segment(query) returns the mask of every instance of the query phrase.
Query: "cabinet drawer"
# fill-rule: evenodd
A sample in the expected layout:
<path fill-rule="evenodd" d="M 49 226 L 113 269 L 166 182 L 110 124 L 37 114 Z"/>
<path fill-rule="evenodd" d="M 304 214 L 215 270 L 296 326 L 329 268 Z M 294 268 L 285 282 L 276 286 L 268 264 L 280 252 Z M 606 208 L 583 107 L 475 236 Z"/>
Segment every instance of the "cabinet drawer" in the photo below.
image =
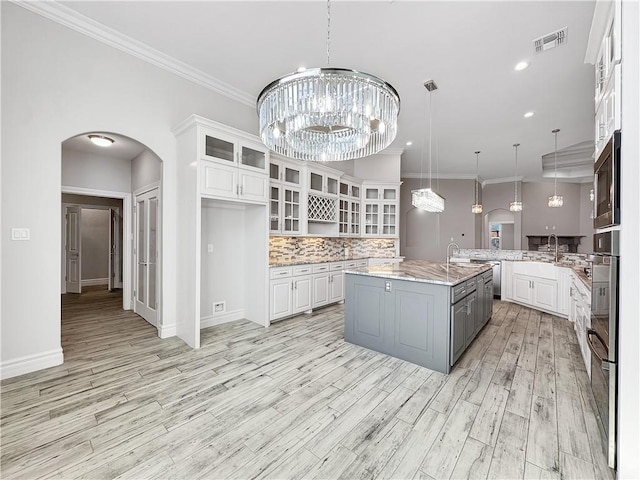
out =
<path fill-rule="evenodd" d="M 322 264 L 313 265 L 312 273 L 318 273 L 325 272 L 329 271 L 330 267 L 330 265 L 326 263 Z"/>
<path fill-rule="evenodd" d="M 466 283 L 461 283 L 461 284 L 454 286 L 452 296 L 451 303 L 454 304 L 466 296 L 467 292 Z"/>
<path fill-rule="evenodd" d="M 471 293 L 471 292 L 475 291 L 476 287 L 476 279 L 474 278 L 472 279 L 467 281 L 466 284 L 466 289 L 467 293 Z"/>
<path fill-rule="evenodd" d="M 368 266 L 368 260 L 358 260 L 356 263 L 357 268 L 364 267 Z"/>
<path fill-rule="evenodd" d="M 345 268 L 348 269 L 357 268 L 357 262 L 355 261 L 348 261 L 344 263 Z"/>
<path fill-rule="evenodd" d="M 293 276 L 298 276 L 302 275 L 311 274 L 312 272 L 312 266 L 310 265 L 301 265 L 293 267 Z"/>
<path fill-rule="evenodd" d="M 292 273 L 292 268 L 290 267 L 285 267 L 281 268 L 274 268 L 270 269 L 270 277 L 271 279 L 282 278 L 291 277 Z"/>
<path fill-rule="evenodd" d="M 344 262 L 334 262 L 330 264 L 330 270 L 332 271 L 336 271 L 343 270 L 345 266 Z"/>
<path fill-rule="evenodd" d="M 484 273 L 483 275 L 483 279 L 485 283 L 491 281 L 493 278 L 493 271 L 491 270 L 489 271 Z"/>

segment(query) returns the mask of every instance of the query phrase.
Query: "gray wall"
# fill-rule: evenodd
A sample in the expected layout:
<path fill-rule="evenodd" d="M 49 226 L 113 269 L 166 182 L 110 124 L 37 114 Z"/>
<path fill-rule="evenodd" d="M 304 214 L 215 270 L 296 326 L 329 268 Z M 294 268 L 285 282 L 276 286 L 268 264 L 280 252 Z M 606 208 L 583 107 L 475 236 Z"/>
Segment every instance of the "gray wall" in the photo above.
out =
<path fill-rule="evenodd" d="M 83 207 L 81 220 L 82 236 L 82 273 L 82 280 L 103 279 L 108 279 L 108 264 L 109 258 L 108 254 L 109 244 L 109 225 L 110 217 L 109 210 L 95 209 L 84 209 Z"/>
<path fill-rule="evenodd" d="M 161 177 L 161 161 L 154 153 L 147 149 L 141 153 L 131 161 L 131 191 L 134 192 L 139 189 L 150 185 L 160 181 Z"/>
<path fill-rule="evenodd" d="M 586 253 L 592 250 L 591 239 L 594 232 L 591 226 L 589 192 L 591 184 L 577 184 L 563 183 L 558 185 L 558 193 L 564 195 L 564 207 L 556 209 L 549 208 L 547 204 L 548 196 L 553 195 L 553 183 L 527 182 L 518 182 L 518 197 L 523 203 L 523 211 L 519 213 L 509 213 L 509 205 L 514 199 L 514 182 L 487 185 L 479 191 L 484 213 L 477 216 L 471 213 L 471 205 L 475 202 L 474 180 L 448 179 L 439 181 L 439 193 L 445 197 L 445 211 L 439 215 L 420 211 L 411 205 L 411 190 L 420 188 L 420 179 L 405 179 L 401 187 L 400 224 L 400 254 L 409 259 L 424 259 L 443 262 L 446 258 L 446 247 L 452 238 L 463 248 L 488 248 L 488 231 L 487 224 L 489 215 L 497 213 L 513 217 L 513 224 L 503 224 L 504 234 L 503 249 L 528 249 L 527 235 L 542 235 L 553 233 L 560 235 L 584 235 L 578 252 Z M 428 186 L 428 181 L 423 181 L 423 186 Z"/>
<path fill-rule="evenodd" d="M 63 186 L 70 186 L 120 192 L 131 192 L 131 159 L 118 159 L 74 150 L 66 147 L 63 142 L 62 151 L 62 177 L 61 182 Z"/>
<path fill-rule="evenodd" d="M 81 205 L 103 206 L 112 207 L 116 207 L 120 208 L 121 214 L 123 205 L 122 199 L 107 198 L 73 194 L 63 193 L 62 196 L 62 203 Z"/>
<path fill-rule="evenodd" d="M 401 187 L 400 220 L 400 254 L 409 259 L 425 259 L 435 261 L 444 261 L 446 257 L 446 248 L 452 238 L 461 248 L 475 248 L 476 244 L 479 218 L 471 212 L 471 206 L 475 200 L 474 180 L 445 179 L 439 181 L 438 193 L 445 198 L 445 211 L 440 214 L 429 213 L 421 211 L 411 205 L 411 190 L 420 188 L 420 179 L 411 179 L 405 178 Z M 423 186 L 428 187 L 428 181 L 423 181 Z M 434 190 L 436 185 L 434 181 Z"/>

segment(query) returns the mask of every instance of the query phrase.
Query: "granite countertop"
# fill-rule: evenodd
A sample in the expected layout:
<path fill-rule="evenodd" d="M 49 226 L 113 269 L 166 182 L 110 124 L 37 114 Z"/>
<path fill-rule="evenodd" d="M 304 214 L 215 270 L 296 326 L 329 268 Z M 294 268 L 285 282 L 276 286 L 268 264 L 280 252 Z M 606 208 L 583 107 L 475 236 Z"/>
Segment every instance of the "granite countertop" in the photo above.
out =
<path fill-rule="evenodd" d="M 393 279 L 445 285 L 452 286 L 456 285 L 472 278 L 483 272 L 492 270 L 491 264 L 450 264 L 448 268 L 446 264 L 432 262 L 424 260 L 411 260 L 402 262 L 398 264 L 385 264 L 355 269 L 345 269 L 344 273 Z"/>
<path fill-rule="evenodd" d="M 324 263 L 359 260 L 365 260 L 371 257 L 359 256 L 351 256 L 347 257 L 343 256 L 337 256 L 333 257 L 294 257 L 282 259 L 274 263 L 270 263 L 269 267 L 279 267 L 299 265 Z M 392 261 L 392 258 L 388 259 Z"/>
<path fill-rule="evenodd" d="M 584 267 L 580 267 L 572 266 L 571 268 L 573 272 L 582 282 L 588 289 L 590 292 L 592 287 L 591 283 L 591 279 L 588 278 L 584 270 Z"/>

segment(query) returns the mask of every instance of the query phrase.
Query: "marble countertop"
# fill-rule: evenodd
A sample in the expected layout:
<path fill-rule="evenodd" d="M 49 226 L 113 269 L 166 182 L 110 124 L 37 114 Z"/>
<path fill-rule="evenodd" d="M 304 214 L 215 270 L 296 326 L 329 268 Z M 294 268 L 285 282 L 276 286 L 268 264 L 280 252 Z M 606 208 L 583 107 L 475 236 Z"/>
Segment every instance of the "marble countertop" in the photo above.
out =
<path fill-rule="evenodd" d="M 579 267 L 574 266 L 570 267 L 567 267 L 572 269 L 573 273 L 577 276 L 588 289 L 590 292 L 592 287 L 591 283 L 591 279 L 588 278 L 584 270 L 584 267 Z"/>
<path fill-rule="evenodd" d="M 298 265 L 311 264 L 337 262 L 344 261 L 365 260 L 372 258 L 383 258 L 381 257 L 359 256 L 351 256 L 347 257 L 343 256 L 337 256 L 333 257 L 297 257 L 283 259 L 273 263 L 270 263 L 269 268 L 277 267 L 292 266 Z M 388 261 L 397 260 L 404 257 L 391 257 Z"/>
<path fill-rule="evenodd" d="M 385 264 L 355 269 L 345 269 L 344 273 L 385 278 L 453 286 L 475 277 L 479 274 L 492 269 L 491 264 L 474 264 L 470 263 L 462 264 L 450 264 L 448 268 L 446 264 L 432 262 L 424 260 L 412 260 L 402 262 L 398 264 Z"/>

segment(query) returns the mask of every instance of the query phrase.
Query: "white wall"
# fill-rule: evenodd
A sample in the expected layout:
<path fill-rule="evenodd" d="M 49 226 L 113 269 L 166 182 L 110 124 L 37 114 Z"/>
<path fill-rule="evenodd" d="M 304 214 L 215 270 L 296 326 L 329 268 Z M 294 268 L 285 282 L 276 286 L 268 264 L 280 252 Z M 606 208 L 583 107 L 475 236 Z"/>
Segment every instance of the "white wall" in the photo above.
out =
<path fill-rule="evenodd" d="M 147 146 L 163 160 L 163 277 L 162 281 L 163 321 L 176 323 L 177 267 L 180 253 L 176 245 L 176 216 L 181 207 L 176 194 L 176 141 L 171 129 L 193 112 L 252 133 L 258 132 L 254 107 L 239 103 L 41 17 L 9 2 L 1 2 L 2 16 L 2 106 L 2 232 L 8 232 L 13 226 L 31 228 L 31 240 L 27 242 L 2 242 L 2 323 L 1 356 L 3 376 L 14 375 L 61 362 L 59 279 L 61 255 L 60 233 L 61 143 L 70 137 L 89 131 L 106 131 L 125 135 Z M 33 291 L 39 291 L 38 302 L 33 302 L 30 296 Z"/>
<path fill-rule="evenodd" d="M 401 167 L 401 156 L 398 154 L 386 154 L 383 153 L 372 156 L 354 160 L 353 176 L 370 181 L 391 182 L 399 182 L 401 177 L 400 175 Z"/>
<path fill-rule="evenodd" d="M 90 153 L 81 152 L 67 148 L 63 145 L 62 150 L 62 185 L 109 191 L 126 192 L 131 192 L 131 161 L 127 159 L 117 159 Z"/>
<path fill-rule="evenodd" d="M 140 189 L 159 182 L 161 178 L 161 160 L 152 152 L 148 150 L 145 150 L 131 161 L 131 191 L 135 192 Z"/>
<path fill-rule="evenodd" d="M 81 278 L 83 281 L 101 279 L 108 279 L 110 210 L 86 209 L 83 208 L 81 218 L 81 231 L 82 235 L 81 242 Z"/>

